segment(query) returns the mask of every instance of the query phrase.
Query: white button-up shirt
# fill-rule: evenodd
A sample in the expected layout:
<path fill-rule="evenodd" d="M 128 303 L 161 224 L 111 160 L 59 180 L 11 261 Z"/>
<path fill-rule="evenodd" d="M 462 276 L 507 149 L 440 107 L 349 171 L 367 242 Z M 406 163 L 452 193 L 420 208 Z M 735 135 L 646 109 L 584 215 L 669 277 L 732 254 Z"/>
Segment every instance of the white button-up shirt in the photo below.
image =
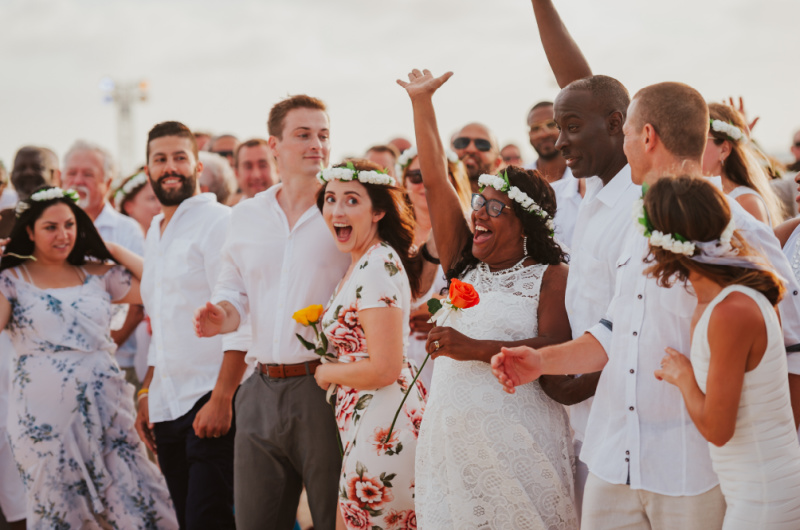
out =
<path fill-rule="evenodd" d="M 651 264 L 643 262 L 649 252 L 648 240 L 635 230 L 628 237 L 617 266 L 615 294 L 604 319 L 589 330 L 603 346 L 609 358 L 601 376 L 590 414 L 581 457 L 592 473 L 608 483 L 625 484 L 629 480 L 632 488 L 673 496 L 696 495 L 708 491 L 719 482 L 712 469 L 707 441 L 699 433 L 689 415 L 680 392 L 675 386 L 656 380 L 653 374 L 665 354 L 664 347 L 671 347 L 689 356 L 691 319 L 698 300 L 679 282 L 670 288 L 659 287 L 654 279 L 646 276 L 645 271 Z M 789 265 L 770 229 L 751 216 L 734 201 L 729 202 L 737 227 L 750 243 L 760 247 L 782 276 Z M 787 294 L 787 315 L 781 303 L 785 340 L 792 342 L 798 326 L 796 303 L 798 297 L 791 295 L 791 285 Z"/>
<path fill-rule="evenodd" d="M 241 345 L 229 346 L 221 337 L 197 338 L 192 323 L 194 311 L 209 300 L 221 268 L 220 250 L 223 246 L 231 215 L 231 208 L 218 204 L 213 194 L 206 193 L 183 200 L 161 235 L 161 225 L 165 215 L 159 214 L 154 218 L 147 235 L 141 293 L 147 313 L 150 317 L 153 332 L 147 363 L 154 368 L 154 374 L 149 390 L 149 415 L 152 422 L 172 421 L 186 414 L 201 397 L 213 389 L 223 360 L 223 351 L 231 349 L 245 349 Z"/>
<path fill-rule="evenodd" d="M 319 359 L 315 353 L 304 348 L 294 334 L 298 333 L 313 341 L 313 331 L 296 323 L 292 318 L 293 313 L 312 304 L 327 305 L 338 282 L 342 279 L 351 260 L 349 255 L 340 252 L 316 205 L 305 212 L 290 230 L 287 218 L 277 200 L 277 193 L 283 187 L 279 184 L 234 207 L 229 233 L 222 252 L 224 264 L 212 300 L 215 304 L 225 300 L 232 304 L 242 317 L 249 314 L 252 325 L 253 341 L 246 360 L 252 362 L 284 364 L 293 364 Z"/>
<path fill-rule="evenodd" d="M 144 256 L 144 236 L 140 225 L 133 219 L 118 212 L 107 201 L 93 224 L 103 240 L 118 244 L 139 256 Z M 132 333 L 128 339 L 116 351 L 115 356 L 120 366 L 125 367 L 133 367 L 137 349 L 136 333 Z M 115 306 L 115 312 L 117 307 L 121 310 L 127 311 L 127 305 L 122 306 Z M 141 322 L 140 326 L 147 326 Z"/>
<path fill-rule="evenodd" d="M 565 297 L 565 303 L 574 339 L 581 336 L 604 316 L 613 297 L 617 269 L 616 264 L 626 240 L 626 234 L 634 230 L 631 212 L 632 205 L 641 194 L 641 187 L 632 183 L 630 166 L 626 165 L 605 186 L 597 176 L 587 179 L 585 196 L 578 210 L 571 250 L 568 276 Z M 589 399 L 570 407 L 570 419 L 575 439 L 583 441 L 593 398 Z"/>
<path fill-rule="evenodd" d="M 570 169 L 567 167 L 565 172 L 561 179 L 551 184 L 556 196 L 557 206 L 557 210 L 554 219 L 554 223 L 555 227 L 554 232 L 557 239 L 571 249 L 579 210 L 581 204 L 584 199 L 580 194 L 579 189 L 579 180 L 573 176 Z M 586 179 L 588 186 L 588 181 L 597 180 L 602 186 L 602 181 L 595 177 Z"/>

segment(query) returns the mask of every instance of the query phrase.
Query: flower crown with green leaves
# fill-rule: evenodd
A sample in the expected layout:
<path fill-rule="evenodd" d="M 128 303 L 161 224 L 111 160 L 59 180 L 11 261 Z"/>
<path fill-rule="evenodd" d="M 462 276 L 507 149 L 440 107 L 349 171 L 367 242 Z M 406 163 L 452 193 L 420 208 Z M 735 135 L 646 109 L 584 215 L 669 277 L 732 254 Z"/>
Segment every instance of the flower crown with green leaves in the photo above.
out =
<path fill-rule="evenodd" d="M 726 135 L 731 142 L 747 142 L 747 137 L 741 129 L 730 123 L 716 119 L 710 119 L 710 126 L 713 131 Z"/>
<path fill-rule="evenodd" d="M 369 170 L 357 170 L 354 166 L 352 162 L 348 161 L 345 167 L 331 167 L 323 169 L 318 173 L 317 178 L 324 185 L 332 180 L 349 181 L 356 180 L 364 184 L 370 184 L 396 187 L 396 180 L 383 171 Z"/>
<path fill-rule="evenodd" d="M 496 190 L 505 193 L 513 200 L 519 204 L 526 212 L 535 214 L 543 219 L 547 227 L 550 231 L 551 238 L 554 232 L 554 225 L 553 218 L 531 198 L 517 187 L 510 184 L 506 170 L 500 175 L 482 174 L 478 180 L 480 187 L 479 191 L 482 192 L 487 187 L 491 187 Z"/>
<path fill-rule="evenodd" d="M 72 200 L 77 204 L 80 199 L 78 194 L 74 189 L 65 190 L 59 187 L 54 187 L 48 189 L 39 191 L 33 194 L 26 200 L 18 202 L 15 211 L 16 217 L 19 217 L 30 208 L 33 202 L 39 202 L 48 201 L 60 198 L 68 198 Z"/>
<path fill-rule="evenodd" d="M 119 210 L 126 197 L 130 195 L 134 191 L 147 183 L 147 176 L 144 172 L 140 172 L 128 178 L 128 179 L 114 194 L 114 198 L 113 198 L 115 207 Z"/>
<path fill-rule="evenodd" d="M 395 168 L 396 174 L 400 175 L 410 164 L 418 154 L 416 146 L 412 146 L 401 154 L 397 160 Z M 459 162 L 459 158 L 454 152 L 446 148 L 445 153 L 449 163 L 455 163 Z"/>
<path fill-rule="evenodd" d="M 644 206 L 644 198 L 649 186 L 642 184 L 642 196 L 634 204 L 634 216 L 638 230 L 648 239 L 651 246 L 662 248 L 670 252 L 693 258 L 696 251 L 699 247 L 700 253 L 713 257 L 723 257 L 727 255 L 734 255 L 739 252 L 731 246 L 731 242 L 735 228 L 735 224 L 732 216 L 718 240 L 707 242 L 690 241 L 680 234 L 666 234 L 654 229 Z M 707 261 L 700 258 L 698 261 Z"/>

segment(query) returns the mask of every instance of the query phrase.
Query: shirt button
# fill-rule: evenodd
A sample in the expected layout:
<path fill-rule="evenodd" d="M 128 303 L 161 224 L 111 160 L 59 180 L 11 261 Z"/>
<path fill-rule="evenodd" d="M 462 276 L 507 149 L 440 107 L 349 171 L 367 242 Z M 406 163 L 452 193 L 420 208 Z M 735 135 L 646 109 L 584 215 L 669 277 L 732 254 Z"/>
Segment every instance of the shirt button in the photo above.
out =
<path fill-rule="evenodd" d="M 794 290 L 793 293 L 793 295 L 796 295 L 794 296 L 798 295 L 798 291 L 796 290 Z"/>
<path fill-rule="evenodd" d="M 629 462 L 630 460 L 627 456 L 625 459 L 625 462 Z"/>
<path fill-rule="evenodd" d="M 637 298 L 641 300 L 643 297 L 640 293 L 637 297 Z"/>
<path fill-rule="evenodd" d="M 630 406 L 629 409 L 630 411 L 634 411 L 634 407 L 632 406 Z"/>
<path fill-rule="evenodd" d="M 634 338 L 636 336 L 638 336 L 638 332 L 636 331 L 634 331 L 633 334 Z"/>
<path fill-rule="evenodd" d="M 635 370 L 634 369 L 630 369 L 630 373 L 633 374 L 634 374 Z"/>
<path fill-rule="evenodd" d="M 625 453 L 626 455 L 630 455 L 630 451 L 626 451 Z"/>

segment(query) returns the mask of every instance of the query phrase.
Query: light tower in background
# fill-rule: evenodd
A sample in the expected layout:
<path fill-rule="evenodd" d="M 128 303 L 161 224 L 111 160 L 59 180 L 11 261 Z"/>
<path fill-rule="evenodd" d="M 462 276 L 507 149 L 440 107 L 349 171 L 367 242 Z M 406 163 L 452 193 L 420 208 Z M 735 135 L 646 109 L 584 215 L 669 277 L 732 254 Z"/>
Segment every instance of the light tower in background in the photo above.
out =
<path fill-rule="evenodd" d="M 134 82 L 117 82 L 110 77 L 106 77 L 100 81 L 100 88 L 104 94 L 104 101 L 115 105 L 117 112 L 117 130 L 119 177 L 124 177 L 132 173 L 137 167 L 137 162 L 135 134 L 132 112 L 134 103 L 148 101 L 149 83 L 145 80 Z"/>

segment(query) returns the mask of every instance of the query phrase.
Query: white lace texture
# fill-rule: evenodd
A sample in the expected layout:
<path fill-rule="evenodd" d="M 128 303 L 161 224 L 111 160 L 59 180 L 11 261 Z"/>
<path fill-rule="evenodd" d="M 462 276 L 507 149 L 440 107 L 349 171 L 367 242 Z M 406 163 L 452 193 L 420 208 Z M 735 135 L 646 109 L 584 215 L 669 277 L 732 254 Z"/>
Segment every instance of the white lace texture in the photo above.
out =
<path fill-rule="evenodd" d="M 505 394 L 491 373 L 489 365 L 482 362 L 459 362 L 442 356 L 436 362 L 430 395 L 419 438 L 416 467 L 416 505 L 419 527 L 429 529 L 505 528 L 570 530 L 579 528 L 573 497 L 573 455 L 567 417 L 563 407 L 546 396 L 537 382 L 522 386 L 514 395 Z M 542 265 L 524 267 L 520 265 L 493 274 L 482 264 L 464 275 L 463 280 L 474 285 L 482 298 L 478 305 L 464 312 L 454 328 L 475 339 L 511 341 L 534 337 L 538 331 L 537 311 L 542 277 L 547 267 Z"/>

